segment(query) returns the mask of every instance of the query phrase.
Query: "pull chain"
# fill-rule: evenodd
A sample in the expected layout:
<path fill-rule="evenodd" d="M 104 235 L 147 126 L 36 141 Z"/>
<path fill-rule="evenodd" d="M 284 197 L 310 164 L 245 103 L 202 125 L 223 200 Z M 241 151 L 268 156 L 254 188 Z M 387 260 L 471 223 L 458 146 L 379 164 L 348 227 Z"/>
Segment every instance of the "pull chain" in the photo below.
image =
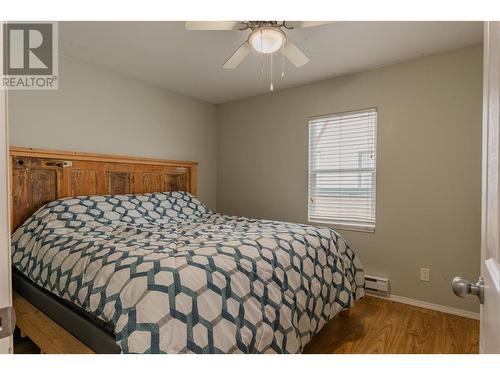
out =
<path fill-rule="evenodd" d="M 270 91 L 272 91 L 274 90 L 273 81 L 273 55 L 271 52 L 270 57 L 271 60 L 270 63 L 271 70 L 270 75 L 271 80 L 270 87 Z"/>
<path fill-rule="evenodd" d="M 283 42 L 281 49 L 281 76 L 283 77 L 285 76 L 284 65 L 284 44 Z"/>

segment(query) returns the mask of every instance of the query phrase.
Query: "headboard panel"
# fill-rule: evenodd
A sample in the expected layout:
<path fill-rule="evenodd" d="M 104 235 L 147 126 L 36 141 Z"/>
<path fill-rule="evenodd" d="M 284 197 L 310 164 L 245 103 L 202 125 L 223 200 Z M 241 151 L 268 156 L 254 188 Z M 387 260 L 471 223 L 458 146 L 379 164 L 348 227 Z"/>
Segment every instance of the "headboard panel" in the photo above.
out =
<path fill-rule="evenodd" d="M 197 177 L 197 162 L 185 161 L 177 161 L 75 152 L 42 150 L 29 148 L 10 147 L 11 169 L 11 226 L 12 232 L 40 207 L 53 200 L 71 196 L 140 193 L 181 190 L 196 195 Z"/>

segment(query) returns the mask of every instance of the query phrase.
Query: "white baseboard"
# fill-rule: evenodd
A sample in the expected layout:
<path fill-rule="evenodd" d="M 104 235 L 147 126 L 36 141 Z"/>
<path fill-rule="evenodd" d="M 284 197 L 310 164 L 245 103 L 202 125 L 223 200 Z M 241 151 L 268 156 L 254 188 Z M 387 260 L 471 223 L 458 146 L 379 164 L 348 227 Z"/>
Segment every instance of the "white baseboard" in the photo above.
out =
<path fill-rule="evenodd" d="M 395 295 L 390 295 L 387 297 L 369 293 L 366 294 L 370 296 L 389 300 L 414 306 L 447 313 L 463 317 L 479 320 L 480 314 L 478 313 L 436 304 Z"/>

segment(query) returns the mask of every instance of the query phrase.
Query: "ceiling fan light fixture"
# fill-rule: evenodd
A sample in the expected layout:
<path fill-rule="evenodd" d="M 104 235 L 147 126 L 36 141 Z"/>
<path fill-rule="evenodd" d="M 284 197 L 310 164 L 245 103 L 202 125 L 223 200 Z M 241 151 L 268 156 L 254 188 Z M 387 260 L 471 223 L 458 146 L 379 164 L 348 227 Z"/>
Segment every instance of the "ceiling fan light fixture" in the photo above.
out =
<path fill-rule="evenodd" d="M 283 46 L 285 39 L 285 34 L 280 29 L 271 27 L 262 27 L 255 30 L 249 35 L 248 42 L 252 47 L 256 51 L 260 53 L 269 54 L 278 51 Z"/>

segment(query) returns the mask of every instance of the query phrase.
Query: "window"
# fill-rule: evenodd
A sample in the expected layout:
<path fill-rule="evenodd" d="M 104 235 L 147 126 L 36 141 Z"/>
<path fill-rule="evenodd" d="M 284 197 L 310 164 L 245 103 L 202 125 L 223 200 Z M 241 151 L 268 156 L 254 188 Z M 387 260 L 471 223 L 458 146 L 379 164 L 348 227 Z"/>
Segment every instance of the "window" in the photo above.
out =
<path fill-rule="evenodd" d="M 365 110 L 342 113 L 309 119 L 309 194 L 308 217 L 310 222 L 331 224 L 339 228 L 373 231 L 375 227 L 376 173 L 376 128 L 377 114 L 376 109 Z"/>

